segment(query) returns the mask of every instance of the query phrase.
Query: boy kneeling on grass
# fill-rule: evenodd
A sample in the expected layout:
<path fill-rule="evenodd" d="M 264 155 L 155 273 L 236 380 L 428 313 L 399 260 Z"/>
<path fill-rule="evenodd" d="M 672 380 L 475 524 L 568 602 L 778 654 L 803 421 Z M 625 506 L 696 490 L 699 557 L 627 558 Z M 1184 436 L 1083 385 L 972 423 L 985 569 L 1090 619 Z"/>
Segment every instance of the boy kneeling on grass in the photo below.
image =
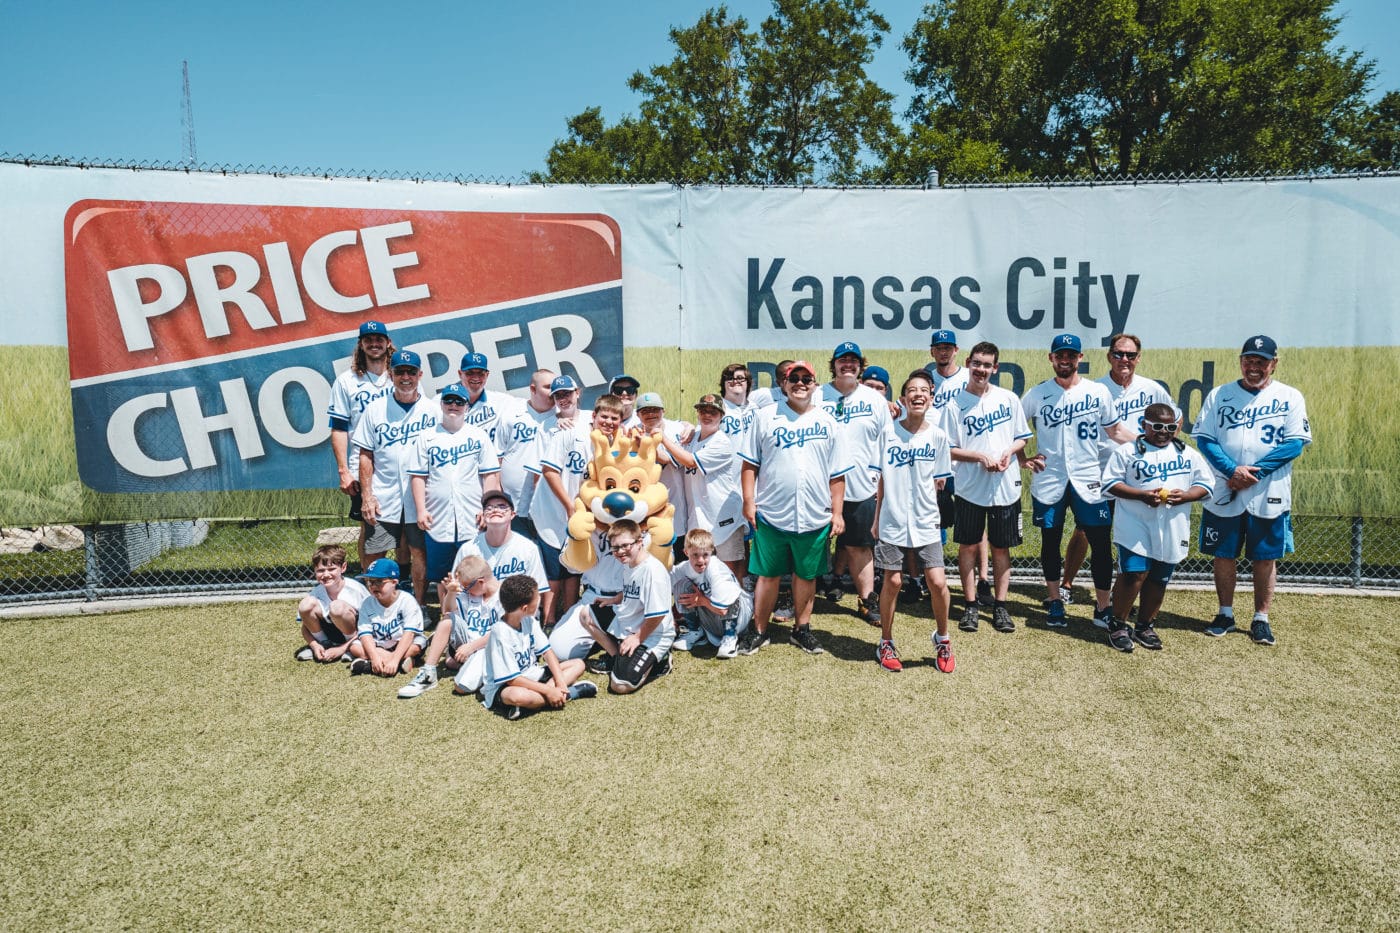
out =
<path fill-rule="evenodd" d="M 673 648 L 688 650 L 705 641 L 717 646 L 717 658 L 732 659 L 737 653 L 738 635 L 749 626 L 752 615 L 752 597 L 744 591 L 732 572 L 723 561 L 715 559 L 715 544 L 711 531 L 692 528 L 684 537 L 684 550 L 687 560 L 672 569 L 671 578 L 674 597 L 680 618 L 686 630 L 674 640 Z"/>
<path fill-rule="evenodd" d="M 1179 416 L 1174 406 L 1155 402 L 1143 412 L 1141 437 L 1121 446 L 1112 453 L 1102 476 L 1106 495 L 1119 499 L 1114 518 L 1113 536 L 1119 550 L 1119 575 L 1112 592 L 1113 621 L 1108 636 L 1111 647 L 1123 652 L 1132 652 L 1135 642 L 1150 650 L 1161 650 L 1162 642 L 1153 625 L 1176 565 L 1188 555 L 1191 503 L 1212 494 L 1214 477 L 1203 455 L 1177 438 Z M 1141 600 L 1138 623 L 1130 633 L 1127 617 L 1140 594 Z"/>
<path fill-rule="evenodd" d="M 398 563 L 387 558 L 379 558 L 361 575 L 372 598 L 364 599 L 359 608 L 357 634 L 350 648 L 355 657 L 350 666 L 350 675 L 373 673 L 385 678 L 412 671 L 414 658 L 420 655 L 426 642 L 421 608 L 413 596 L 398 590 L 400 573 Z"/>
<path fill-rule="evenodd" d="M 339 545 L 322 545 L 313 553 L 312 566 L 317 584 L 298 606 L 297 617 L 305 644 L 294 653 L 297 661 L 315 661 L 325 663 L 351 660 L 350 646 L 355 636 L 359 606 L 370 595 L 364 586 L 354 579 L 346 579 L 344 575 L 347 568 L 345 549 Z"/>
<path fill-rule="evenodd" d="M 454 572 L 444 579 L 442 589 L 443 622 L 435 629 L 424 656 L 424 663 L 411 682 L 398 691 L 398 698 L 412 699 L 437 685 L 439 663 L 445 658 L 445 668 L 456 673 L 453 693 L 464 695 L 475 693 L 481 687 L 484 675 L 485 654 L 482 650 L 486 645 L 490 628 L 505 615 L 498 598 L 499 585 L 486 561 L 481 556 L 470 555 L 459 561 Z"/>
<path fill-rule="evenodd" d="M 599 626 L 591 610 L 585 610 L 579 618 L 607 655 L 595 670 L 609 672 L 609 688 L 612 693 L 627 694 L 635 692 L 648 682 L 671 671 L 670 650 L 675 637 L 675 626 L 671 615 L 672 595 L 670 577 L 666 568 L 648 549 L 646 537 L 636 522 L 624 519 L 610 524 L 607 535 L 612 554 L 626 568 L 620 603 L 606 632 Z"/>
<path fill-rule="evenodd" d="M 540 590 L 536 581 L 527 575 L 512 575 L 500 583 L 498 598 L 505 615 L 490 628 L 486 649 L 482 704 L 491 710 L 502 713 L 508 720 L 518 720 L 525 712 L 549 708 L 560 709 L 570 700 L 596 696 L 597 686 L 588 681 L 576 682 L 585 669 L 583 659 L 559 662 L 539 624 Z"/>

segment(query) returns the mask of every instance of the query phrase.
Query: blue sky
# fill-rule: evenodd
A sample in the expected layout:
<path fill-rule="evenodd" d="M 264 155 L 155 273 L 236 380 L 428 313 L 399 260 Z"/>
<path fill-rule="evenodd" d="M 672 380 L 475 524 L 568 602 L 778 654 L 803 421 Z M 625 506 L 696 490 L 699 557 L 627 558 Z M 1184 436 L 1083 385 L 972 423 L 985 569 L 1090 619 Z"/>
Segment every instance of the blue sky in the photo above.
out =
<path fill-rule="evenodd" d="M 329 4 L 247 2 L 227 5 L 157 2 L 85 3 L 0 0 L 0 153 L 78 158 L 177 161 L 181 158 L 180 84 L 182 59 L 190 62 L 198 156 L 202 162 L 232 165 L 463 174 L 509 178 L 541 166 L 549 145 L 564 134 L 564 119 L 593 104 L 611 120 L 636 109 L 636 99 L 624 86 L 630 73 L 670 59 L 667 27 L 692 24 L 711 1 L 652 4 L 598 2 Z M 1392 0 L 1340 0 L 1335 9 L 1344 16 L 1340 42 L 1378 60 L 1377 93 L 1400 87 L 1400 6 Z M 906 58 L 898 46 L 923 7 L 917 0 L 874 0 L 893 27 L 871 70 L 872 77 L 907 103 Z M 756 24 L 772 8 L 768 0 L 736 0 L 727 6 Z"/>

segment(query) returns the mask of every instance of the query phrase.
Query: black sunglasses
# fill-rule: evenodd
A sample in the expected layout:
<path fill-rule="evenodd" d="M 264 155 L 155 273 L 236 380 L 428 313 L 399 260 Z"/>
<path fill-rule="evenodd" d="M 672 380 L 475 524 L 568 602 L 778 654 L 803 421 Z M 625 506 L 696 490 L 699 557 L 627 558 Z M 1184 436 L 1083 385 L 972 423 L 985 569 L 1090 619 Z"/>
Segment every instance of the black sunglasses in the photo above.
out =
<path fill-rule="evenodd" d="M 1131 351 L 1117 351 L 1115 350 L 1110 352 L 1110 356 L 1115 359 L 1126 360 L 1135 360 L 1139 357 L 1139 352 Z"/>
<path fill-rule="evenodd" d="M 787 375 L 786 382 L 790 384 L 794 384 L 811 385 L 816 381 L 814 377 L 810 375 Z"/>

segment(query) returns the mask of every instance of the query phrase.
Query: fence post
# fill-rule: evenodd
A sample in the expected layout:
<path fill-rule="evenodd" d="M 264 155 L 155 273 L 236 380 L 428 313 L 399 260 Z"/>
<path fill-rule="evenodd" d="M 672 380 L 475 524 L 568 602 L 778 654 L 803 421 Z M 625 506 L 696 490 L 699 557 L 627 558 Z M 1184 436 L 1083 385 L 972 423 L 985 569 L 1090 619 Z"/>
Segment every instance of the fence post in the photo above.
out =
<path fill-rule="evenodd" d="M 85 576 L 84 596 L 87 601 L 95 601 L 97 597 L 96 591 L 100 581 L 100 574 L 97 556 L 96 525 L 89 525 L 83 529 L 84 539 Z"/>
<path fill-rule="evenodd" d="M 1351 559 L 1352 581 L 1353 587 L 1358 588 L 1362 585 L 1362 569 L 1363 519 L 1360 515 L 1353 518 L 1351 533 Z"/>

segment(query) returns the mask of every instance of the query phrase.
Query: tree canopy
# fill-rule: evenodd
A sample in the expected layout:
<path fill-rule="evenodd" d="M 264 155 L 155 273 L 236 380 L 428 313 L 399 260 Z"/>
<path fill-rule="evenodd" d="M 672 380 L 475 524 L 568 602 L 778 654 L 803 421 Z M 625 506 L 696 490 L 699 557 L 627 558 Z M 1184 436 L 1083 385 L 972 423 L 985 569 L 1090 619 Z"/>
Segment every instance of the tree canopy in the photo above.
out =
<path fill-rule="evenodd" d="M 1400 155 L 1400 91 L 1367 103 L 1376 68 L 1358 52 L 1338 47 L 1334 0 L 931 0 L 903 42 L 912 97 L 902 128 L 891 115 L 892 94 L 868 78 L 865 69 L 890 26 L 865 0 L 774 0 L 773 13 L 755 30 L 721 6 L 707 10 L 693 26 L 671 29 L 674 59 L 633 75 L 627 84 L 642 97 L 638 114 L 608 125 L 596 107 L 568 119 L 568 137 L 555 142 L 537 179 L 777 182 L 878 180 L 920 181 L 932 167 L 956 177 L 1104 176 L 1170 173 L 1257 173 L 1396 168 Z"/>

